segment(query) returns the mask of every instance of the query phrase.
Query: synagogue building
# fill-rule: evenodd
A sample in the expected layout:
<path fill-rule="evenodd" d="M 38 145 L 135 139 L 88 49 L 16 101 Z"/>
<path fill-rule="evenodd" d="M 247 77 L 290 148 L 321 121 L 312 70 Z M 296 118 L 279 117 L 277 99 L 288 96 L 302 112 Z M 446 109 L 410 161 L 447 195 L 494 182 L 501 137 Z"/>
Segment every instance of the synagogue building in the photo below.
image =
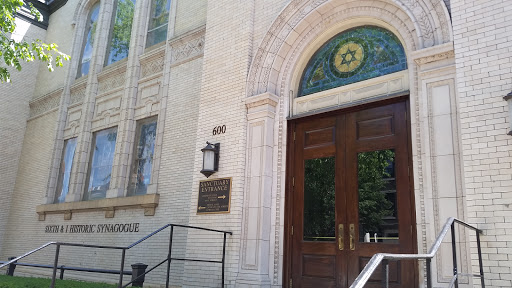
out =
<path fill-rule="evenodd" d="M 49 242 L 81 244 L 76 246 L 51 244 L 17 262 L 53 265 L 58 252 L 58 266 L 131 271 L 131 264 L 140 263 L 156 268 L 145 276 L 144 287 L 205 287 L 350 287 L 376 253 L 428 255 L 437 246 L 432 258 L 390 260 L 379 265 L 364 287 L 380 287 L 387 278 L 391 288 L 449 287 L 456 272 L 459 287 L 481 287 L 481 272 L 487 287 L 512 287 L 512 46 L 511 1 L 495 0 L 32 0 L 27 0 L 43 13 L 42 23 L 23 10 L 17 15 L 13 39 L 54 43 L 72 59 L 51 73 L 43 62 L 24 63 L 21 71 L 12 71 L 12 83 L 0 83 L 0 261 L 20 256 Z M 65 270 L 64 278 L 118 284 L 120 275 Z M 16 266 L 15 276 L 52 277 L 52 269 Z M 452 229 L 444 224 L 453 217 L 480 230 L 476 231 L 457 222 Z M 94 248 L 86 244 L 130 249 Z M 438 238 L 445 227 L 446 237 Z M 125 274 L 124 285 L 132 278 Z"/>

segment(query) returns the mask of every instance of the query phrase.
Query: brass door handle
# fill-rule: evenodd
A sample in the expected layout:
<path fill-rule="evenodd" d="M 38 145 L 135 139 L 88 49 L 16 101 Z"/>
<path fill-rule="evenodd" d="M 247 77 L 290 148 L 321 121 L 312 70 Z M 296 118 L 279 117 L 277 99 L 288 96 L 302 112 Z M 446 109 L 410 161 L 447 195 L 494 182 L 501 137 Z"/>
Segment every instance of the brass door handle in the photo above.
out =
<path fill-rule="evenodd" d="M 338 246 L 339 250 L 343 250 L 344 248 L 344 228 L 343 224 L 339 224 L 338 239 Z"/>
<path fill-rule="evenodd" d="M 354 224 L 350 224 L 349 228 L 350 246 L 350 250 L 355 250 L 355 229 Z"/>

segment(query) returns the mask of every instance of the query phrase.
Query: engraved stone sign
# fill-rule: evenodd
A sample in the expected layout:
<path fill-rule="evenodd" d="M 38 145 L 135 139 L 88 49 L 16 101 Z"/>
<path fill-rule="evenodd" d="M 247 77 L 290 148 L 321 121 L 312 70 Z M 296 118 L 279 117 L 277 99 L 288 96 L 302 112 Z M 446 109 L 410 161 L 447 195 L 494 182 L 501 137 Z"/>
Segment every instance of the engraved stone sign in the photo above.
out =
<path fill-rule="evenodd" d="M 230 178 L 221 178 L 217 179 L 200 181 L 199 186 L 199 190 L 197 210 L 197 214 L 227 213 L 231 212 L 230 211 L 231 176 Z"/>

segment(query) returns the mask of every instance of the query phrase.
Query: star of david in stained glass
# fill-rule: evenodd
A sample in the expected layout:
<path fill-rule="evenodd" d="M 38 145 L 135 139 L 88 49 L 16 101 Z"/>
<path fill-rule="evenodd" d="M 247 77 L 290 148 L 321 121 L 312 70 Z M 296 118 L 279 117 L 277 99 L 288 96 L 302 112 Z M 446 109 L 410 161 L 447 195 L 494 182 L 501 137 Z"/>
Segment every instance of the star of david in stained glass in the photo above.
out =
<path fill-rule="evenodd" d="M 362 60 L 364 56 L 364 51 L 362 46 L 354 42 L 350 42 L 343 45 L 337 52 L 334 60 L 336 69 L 340 72 L 344 73 L 353 71 L 354 70 L 361 65 Z"/>
<path fill-rule="evenodd" d="M 346 85 L 393 73 L 407 69 L 407 58 L 403 47 L 398 37 L 391 32 L 383 28 L 375 26 L 359 26 L 342 32 L 332 38 L 317 51 L 310 60 L 304 70 L 297 98 L 300 97 Z"/>

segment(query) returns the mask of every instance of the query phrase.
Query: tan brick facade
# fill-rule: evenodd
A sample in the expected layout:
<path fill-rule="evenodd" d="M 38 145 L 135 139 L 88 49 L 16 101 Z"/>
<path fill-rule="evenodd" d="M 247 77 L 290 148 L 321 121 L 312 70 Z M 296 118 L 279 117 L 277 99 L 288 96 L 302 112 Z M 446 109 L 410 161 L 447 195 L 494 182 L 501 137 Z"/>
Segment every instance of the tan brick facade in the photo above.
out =
<path fill-rule="evenodd" d="M 29 102 L 33 97 L 36 85 L 35 81 L 27 81 L 27 79 L 35 79 L 37 76 L 37 70 L 40 65 L 36 62 L 24 63 L 22 72 L 19 72 L 14 69 L 10 69 L 13 83 L 2 84 L 0 91 L 0 124 L 0 150 L 3 151 L 0 157 L 0 173 L 4 182 L 0 189 L 0 194 L 2 198 L 0 202 L 0 241 L 1 243 L 7 228 L 7 222 L 9 217 L 12 197 L 16 182 L 19 166 L 22 149 L 22 145 L 30 113 Z M 13 36 L 17 39 L 31 39 L 44 38 L 46 31 L 27 22 L 20 19 L 16 20 L 17 28 Z M 0 244 L 0 254 L 4 246 Z"/>
<path fill-rule="evenodd" d="M 512 37 L 510 24 L 506 21 L 512 14 L 507 3 L 496 1 L 452 1 L 452 6 L 457 74 L 457 83 L 459 95 L 461 133 L 465 182 L 468 212 L 468 221 L 487 231 L 482 239 L 482 251 L 489 285 L 493 287 L 512 287 L 512 257 L 511 252 L 512 238 L 510 221 L 512 197 L 511 148 L 512 140 L 508 134 L 510 121 L 507 104 L 502 98 L 512 90 L 512 47 L 509 41 Z M 473 252 L 472 262 L 474 267 L 478 262 Z"/>
<path fill-rule="evenodd" d="M 291 233 L 290 226 L 285 226 L 287 196 L 291 193 L 287 187 L 288 119 L 370 103 L 408 94 L 412 164 L 410 168 L 415 204 L 417 252 L 427 252 L 448 217 L 457 217 L 484 230 L 483 249 L 486 283 L 492 287 L 511 287 L 512 228 L 509 223 L 512 180 L 508 130 L 510 121 L 504 96 L 511 90 L 510 40 L 512 36 L 506 3 L 498 1 L 371 0 L 357 1 L 331 0 L 305 1 L 171 0 L 166 42 L 144 49 L 151 1 L 136 1 L 128 57 L 108 66 L 104 66 L 115 0 L 102 0 L 88 76 L 75 79 L 86 28 L 87 15 L 95 1 L 70 0 L 51 15 L 48 30 L 31 27 L 30 32 L 60 45 L 60 49 L 73 57 L 63 68 L 49 74 L 42 66 L 26 67 L 12 79 L 33 79 L 31 88 L 18 84 L 0 87 L 0 128 L 0 172 L 9 181 L 0 191 L 5 200 L 0 202 L 0 259 L 21 254 L 50 241 L 111 245 L 127 245 L 170 222 L 234 232 L 227 240 L 225 277 L 227 287 L 281 287 L 290 285 L 284 263 L 287 258 L 285 234 Z M 379 26 L 396 34 L 407 55 L 407 70 L 297 98 L 297 94 L 303 70 L 318 49 L 334 36 L 345 30 L 364 25 Z M 137 121 L 154 116 L 158 118 L 152 172 L 146 194 L 158 194 L 151 203 L 132 203 L 122 206 L 115 200 L 127 197 L 136 142 Z M 82 201 L 89 172 L 94 132 L 117 126 L 117 137 L 110 182 L 103 207 L 71 205 Z M 230 212 L 223 214 L 197 214 L 199 181 L 207 179 L 200 173 L 206 141 L 221 144 L 219 171 L 209 179 L 232 177 Z M 179 258 L 220 260 L 222 256 L 222 235 L 176 229 L 173 256 Z M 178 287 L 220 287 L 220 264 L 174 261 L 171 266 L 171 284 Z M 72 266 L 118 269 L 121 254 L 117 252 L 64 247 L 60 264 Z M 143 262 L 152 266 L 166 258 L 169 234 L 167 230 L 128 252 L 125 264 Z M 122 224 L 139 223 L 139 233 L 47 233 L 46 225 Z M 65 140 L 76 137 L 77 141 L 70 177 L 70 189 L 63 206 L 54 202 Z M 433 262 L 435 287 L 447 286 L 452 276 L 450 244 L 447 238 Z M 460 232 L 459 255 L 462 272 L 478 271 L 474 236 Z M 67 272 L 64 277 L 115 282 L 118 276 Z M 146 283 L 160 287 L 165 281 L 165 269 L 160 267 L 146 277 Z M 27 262 L 49 264 L 53 256 L 53 247 L 28 258 Z M 419 262 L 418 287 L 425 287 L 425 263 Z M 15 273 L 49 275 L 50 271 L 39 271 L 18 267 Z M 226 133 L 213 135 L 213 128 L 226 125 Z M 470 287 L 478 281 L 461 279 L 461 286 Z"/>

